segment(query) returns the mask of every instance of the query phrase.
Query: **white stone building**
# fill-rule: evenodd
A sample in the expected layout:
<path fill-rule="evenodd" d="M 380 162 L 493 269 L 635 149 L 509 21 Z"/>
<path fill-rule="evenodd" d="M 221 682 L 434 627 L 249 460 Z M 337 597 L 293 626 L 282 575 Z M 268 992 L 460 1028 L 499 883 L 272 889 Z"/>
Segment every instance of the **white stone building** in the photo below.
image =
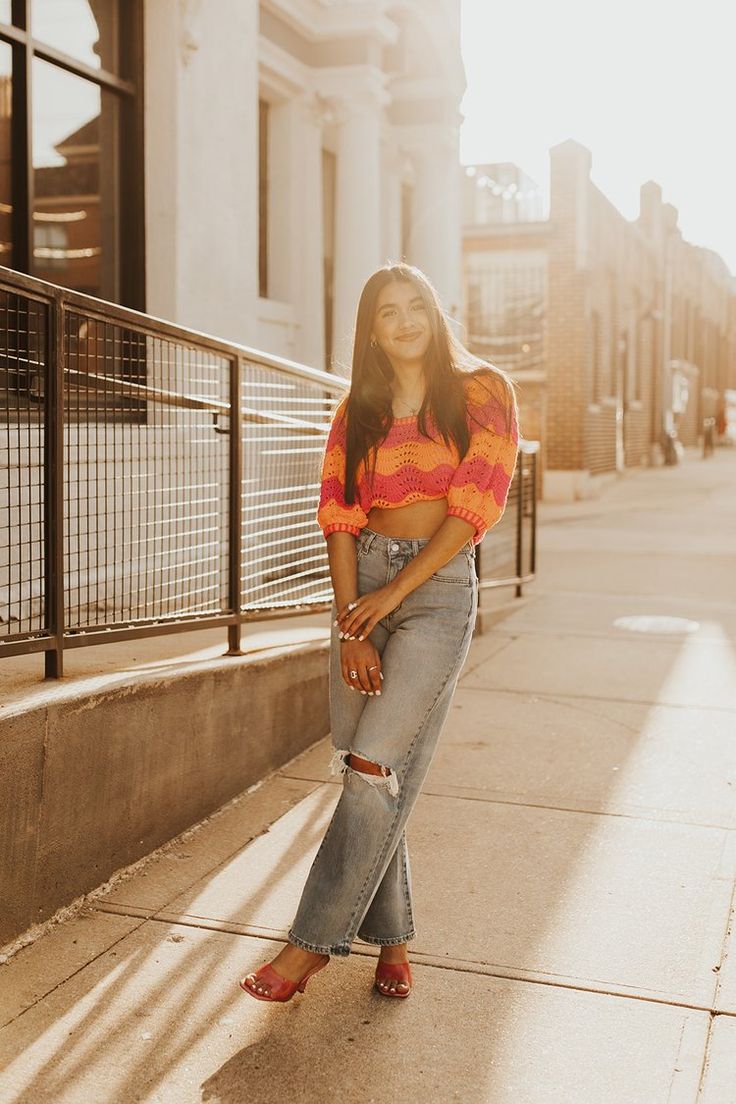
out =
<path fill-rule="evenodd" d="M 465 84 L 460 52 L 459 0 L 221 0 L 215 3 L 145 1 L 144 8 L 145 200 L 146 309 L 153 314 L 313 365 L 343 371 L 361 285 L 373 269 L 388 260 L 408 259 L 432 278 L 450 314 L 460 315 L 459 107 Z"/>
<path fill-rule="evenodd" d="M 386 261 L 406 258 L 428 272 L 450 314 L 460 315 L 459 106 L 464 87 L 459 34 L 459 0 L 37 0 L 0 5 L 0 260 L 5 268 L 316 367 L 345 373 L 359 291 L 372 270 Z M 184 563 L 196 564 L 194 609 L 224 607 L 222 557 L 227 551 L 229 445 L 209 410 L 189 407 L 189 397 L 227 401 L 228 371 L 216 358 L 192 357 L 186 345 L 90 317 L 66 317 L 65 339 L 65 576 L 68 626 L 135 619 L 139 596 L 162 592 L 160 562 L 167 561 L 171 586 L 180 594 Z M 0 291 L 0 412 L 7 429 L 0 444 L 0 508 L 19 507 L 11 522 L 0 526 L 0 620 L 30 632 L 43 615 L 45 554 L 40 501 L 44 480 L 45 388 L 50 374 L 48 307 L 37 308 L 13 280 Z M 313 551 L 308 571 L 325 552 L 308 489 L 296 505 L 289 490 L 313 481 L 318 447 L 296 449 L 278 461 L 251 434 L 243 444 L 252 490 L 243 538 L 244 558 L 263 541 L 260 523 L 280 500 L 290 519 L 289 534 L 281 536 L 279 565 Z M 144 383 L 168 397 L 152 402 L 122 389 Z M 107 495 L 114 486 L 126 507 L 112 508 Z M 123 579 L 128 600 L 109 604 Z"/>

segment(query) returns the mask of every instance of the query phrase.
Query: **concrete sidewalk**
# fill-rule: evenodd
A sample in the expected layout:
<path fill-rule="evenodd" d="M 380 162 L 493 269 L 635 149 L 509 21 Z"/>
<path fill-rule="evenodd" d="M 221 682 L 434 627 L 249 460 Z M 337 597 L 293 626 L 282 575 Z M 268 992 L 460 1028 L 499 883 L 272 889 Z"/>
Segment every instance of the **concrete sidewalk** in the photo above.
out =
<path fill-rule="evenodd" d="M 474 641 L 432 771 L 408 827 L 419 938 L 411 946 L 416 989 L 408 1001 L 390 1001 L 371 991 L 374 948 L 358 943 L 349 959 L 336 959 L 286 1006 L 254 1002 L 237 988 L 237 978 L 275 954 L 284 938 L 306 874 L 338 796 L 339 784 L 325 775 L 330 743 L 325 740 L 133 872 L 76 918 L 59 925 L 0 969 L 2 1102 L 70 1104 L 297 1102 L 548 1104 L 728 1104 L 736 1101 L 736 954 L 730 927 L 736 859 L 736 454 L 722 449 L 706 462 L 691 453 L 680 467 L 629 473 L 595 500 L 541 510 L 538 579 L 490 633 Z"/>

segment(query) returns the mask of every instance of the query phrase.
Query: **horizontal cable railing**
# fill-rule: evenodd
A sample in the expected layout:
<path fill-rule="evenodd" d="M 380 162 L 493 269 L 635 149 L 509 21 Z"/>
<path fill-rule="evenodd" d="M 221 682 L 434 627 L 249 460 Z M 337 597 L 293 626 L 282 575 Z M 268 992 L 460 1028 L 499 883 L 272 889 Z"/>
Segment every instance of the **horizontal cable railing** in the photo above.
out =
<path fill-rule="evenodd" d="M 0 656 L 43 651 L 47 678 L 62 676 L 64 649 L 204 627 L 227 626 L 230 654 L 240 654 L 241 625 L 247 621 L 328 610 L 332 595 L 325 541 L 316 521 L 321 459 L 332 413 L 348 384 L 344 378 L 224 341 L 0 268 L 0 560 Z M 536 508 L 536 445 L 524 442 L 505 514 L 478 556 L 482 586 L 517 585 L 534 575 Z"/>

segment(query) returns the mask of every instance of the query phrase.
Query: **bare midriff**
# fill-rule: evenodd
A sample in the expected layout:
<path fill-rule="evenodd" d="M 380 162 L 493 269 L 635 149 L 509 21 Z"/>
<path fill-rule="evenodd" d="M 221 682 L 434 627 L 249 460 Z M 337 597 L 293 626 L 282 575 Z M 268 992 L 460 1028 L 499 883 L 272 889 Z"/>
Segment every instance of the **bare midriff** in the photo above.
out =
<path fill-rule="evenodd" d="M 388 537 L 408 539 L 431 538 L 440 527 L 445 518 L 447 509 L 447 497 L 418 501 L 404 506 L 387 509 L 372 507 L 367 515 L 367 527 Z"/>

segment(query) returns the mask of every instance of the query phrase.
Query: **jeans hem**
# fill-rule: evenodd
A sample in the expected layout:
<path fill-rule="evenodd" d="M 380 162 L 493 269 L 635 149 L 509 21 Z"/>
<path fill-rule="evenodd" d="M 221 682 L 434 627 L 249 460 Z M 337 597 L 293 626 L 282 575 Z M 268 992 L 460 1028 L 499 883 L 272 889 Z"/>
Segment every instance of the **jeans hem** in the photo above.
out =
<path fill-rule="evenodd" d="M 357 938 L 366 943 L 379 946 L 389 946 L 396 945 L 407 942 L 416 937 L 416 933 L 413 928 L 409 933 L 399 937 L 386 938 L 376 937 L 358 934 Z"/>
<path fill-rule="evenodd" d="M 333 955 L 346 956 L 350 955 L 351 947 L 344 944 L 336 945 L 318 945 L 301 939 L 289 931 L 287 934 L 288 941 L 301 948 L 314 953 Z"/>

